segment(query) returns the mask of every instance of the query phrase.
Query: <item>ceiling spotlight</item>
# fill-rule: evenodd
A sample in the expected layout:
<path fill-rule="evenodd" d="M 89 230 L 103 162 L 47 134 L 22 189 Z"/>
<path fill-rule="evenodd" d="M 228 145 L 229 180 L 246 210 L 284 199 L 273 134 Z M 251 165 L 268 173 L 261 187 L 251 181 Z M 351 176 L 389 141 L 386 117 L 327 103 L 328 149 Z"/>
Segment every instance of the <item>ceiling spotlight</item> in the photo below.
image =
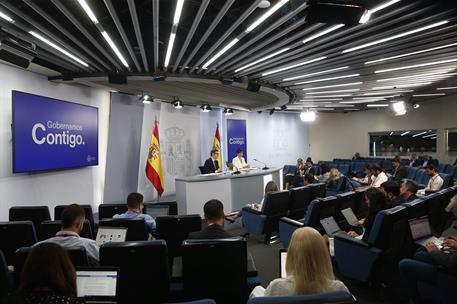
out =
<path fill-rule="evenodd" d="M 233 113 L 234 113 L 232 109 L 228 108 L 225 108 L 224 110 L 224 114 L 227 116 L 233 115 Z"/>
<path fill-rule="evenodd" d="M 287 106 L 285 105 L 283 105 L 279 108 L 283 111 L 287 109 Z"/>
<path fill-rule="evenodd" d="M 407 111 L 405 102 L 401 101 L 395 103 L 394 104 L 393 102 L 392 107 L 394 111 L 396 116 L 398 116 L 405 115 Z"/>
<path fill-rule="evenodd" d="M 300 119 L 304 122 L 311 122 L 315 121 L 316 117 L 316 113 L 313 111 L 308 111 L 304 112 L 301 112 L 300 115 Z"/>
<path fill-rule="evenodd" d="M 153 100 L 151 96 L 147 94 L 143 94 L 140 98 L 140 102 L 141 100 L 143 104 L 151 104 L 151 103 Z"/>
<path fill-rule="evenodd" d="M 273 110 L 272 108 L 269 112 L 269 115 L 273 115 L 275 111 L 274 107 Z"/>
<path fill-rule="evenodd" d="M 414 104 L 413 107 L 415 109 L 417 109 L 421 106 L 418 104 Z"/>
<path fill-rule="evenodd" d="M 266 8 L 270 7 L 271 4 L 270 1 L 266 0 L 262 0 L 259 4 L 258 7 L 261 8 Z"/>
<path fill-rule="evenodd" d="M 205 104 L 200 107 L 202 111 L 202 112 L 206 113 L 211 111 L 212 109 L 210 105 L 209 104 Z"/>
<path fill-rule="evenodd" d="M 183 107 L 182 101 L 178 99 L 174 101 L 172 102 L 174 103 L 172 103 L 175 109 L 182 109 Z"/>

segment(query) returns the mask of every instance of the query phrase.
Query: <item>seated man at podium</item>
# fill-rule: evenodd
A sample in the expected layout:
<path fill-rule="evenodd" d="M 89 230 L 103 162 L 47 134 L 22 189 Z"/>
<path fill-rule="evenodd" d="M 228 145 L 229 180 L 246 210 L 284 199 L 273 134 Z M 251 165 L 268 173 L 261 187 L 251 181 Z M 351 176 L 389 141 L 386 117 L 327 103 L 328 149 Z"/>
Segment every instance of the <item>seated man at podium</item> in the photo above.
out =
<path fill-rule="evenodd" d="M 202 170 L 202 174 L 206 174 L 220 172 L 222 171 L 221 166 L 220 166 L 218 161 L 219 155 L 219 150 L 217 149 L 212 149 L 210 153 L 210 158 L 206 160 Z"/>
<path fill-rule="evenodd" d="M 250 169 L 250 167 L 246 162 L 243 156 L 243 150 L 239 148 L 236 152 L 236 158 L 235 156 L 232 160 L 233 168 L 235 171 L 248 170 Z"/>

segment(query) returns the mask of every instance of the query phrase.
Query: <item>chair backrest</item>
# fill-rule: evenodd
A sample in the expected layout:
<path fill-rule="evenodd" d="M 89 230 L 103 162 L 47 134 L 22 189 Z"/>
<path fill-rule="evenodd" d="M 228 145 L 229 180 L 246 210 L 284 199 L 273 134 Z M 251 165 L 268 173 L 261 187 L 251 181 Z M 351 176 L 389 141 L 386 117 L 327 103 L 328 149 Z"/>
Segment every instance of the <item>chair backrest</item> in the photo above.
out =
<path fill-rule="evenodd" d="M 439 173 L 444 173 L 445 168 L 447 165 L 441 163 L 440 165 L 439 163 L 438 169 L 437 167 Z"/>
<path fill-rule="evenodd" d="M 32 250 L 32 247 L 22 247 L 18 248 L 14 255 L 14 277 L 17 287 L 20 283 L 20 276 L 25 263 L 28 256 Z M 84 247 L 76 247 L 71 249 L 67 249 L 67 251 L 73 264 L 75 267 L 82 266 L 89 266 L 89 263 L 86 251 Z"/>
<path fill-rule="evenodd" d="M 284 175 L 289 174 L 294 174 L 296 170 L 296 166 L 294 165 L 284 165 L 283 169 L 283 173 Z"/>
<path fill-rule="evenodd" d="M 337 208 L 338 198 L 334 196 L 329 196 L 329 197 L 318 199 L 313 200 L 310 204 L 306 213 L 305 217 L 304 222 L 306 226 L 310 226 L 320 231 L 323 231 L 323 228 L 320 222 L 323 219 L 331 216 L 335 217 Z"/>
<path fill-rule="evenodd" d="M 20 221 L 16 222 L 0 222 L 0 250 L 2 250 L 5 256 L 8 265 L 13 265 L 14 254 L 17 249 L 23 247 L 27 247 L 31 246 L 37 242 L 37 237 L 34 226 L 32 221 Z"/>
<path fill-rule="evenodd" d="M 303 218 L 308 206 L 311 201 L 312 197 L 312 186 L 304 186 L 296 188 L 290 190 L 289 203 L 289 213 L 288 217 L 297 220 Z"/>
<path fill-rule="evenodd" d="M 89 221 L 92 231 L 96 230 L 95 229 L 95 225 L 92 207 L 91 205 L 78 205 L 85 210 L 85 219 Z M 61 220 L 62 218 L 62 214 L 63 210 L 69 205 L 59 205 L 54 208 L 54 220 Z"/>
<path fill-rule="evenodd" d="M 407 207 L 408 217 L 409 218 L 416 218 L 424 216 L 427 216 L 429 212 L 430 206 L 428 201 L 421 198 L 419 198 L 410 202 L 406 202 L 402 204 L 402 206 Z"/>
<path fill-rule="evenodd" d="M 126 204 L 108 204 L 104 203 L 104 204 L 99 205 L 98 210 L 99 213 L 98 216 L 100 220 L 105 219 L 111 219 L 114 215 L 118 214 L 122 214 L 126 212 L 127 212 L 128 209 Z"/>
<path fill-rule="evenodd" d="M 57 232 L 59 232 L 62 228 L 62 223 L 59 219 L 55 221 L 43 221 L 40 225 L 40 227 L 38 235 L 38 240 L 40 241 L 48 239 L 55 236 Z M 83 226 L 83 229 L 79 235 L 85 238 L 94 239 L 93 231 L 91 227 L 90 222 L 86 219 Z"/>
<path fill-rule="evenodd" d="M 47 220 L 51 220 L 50 214 L 48 206 L 23 206 L 19 207 L 11 207 L 9 210 L 9 221 L 32 221 L 36 230 L 38 230 L 41 222 Z"/>
<path fill-rule="evenodd" d="M 418 168 L 409 166 L 405 167 L 407 168 L 407 179 L 414 180 L 415 180 L 416 175 L 418 170 Z"/>
<path fill-rule="evenodd" d="M 107 243 L 101 246 L 100 251 L 100 266 L 115 266 L 120 268 L 119 295 L 120 299 L 119 303 L 162 303 L 168 301 L 170 276 L 169 272 L 167 246 L 164 240 L 155 240 L 153 241 L 123 242 Z"/>
<path fill-rule="evenodd" d="M 312 199 L 321 198 L 325 197 L 326 195 L 326 184 L 324 183 L 316 183 L 318 184 L 313 184 L 311 185 L 312 189 Z"/>
<path fill-rule="evenodd" d="M 187 240 L 183 242 L 182 252 L 184 292 L 187 299 L 194 299 L 209 298 L 213 299 L 218 303 L 245 303 L 247 299 L 247 248 L 246 241 L 241 238 L 235 238 L 231 239 L 207 240 Z"/>
<path fill-rule="evenodd" d="M 340 172 L 344 174 L 348 174 L 349 173 L 350 165 L 346 164 L 339 164 L 337 167 Z"/>
<path fill-rule="evenodd" d="M 381 211 L 377 214 L 370 233 L 368 237 L 368 243 L 372 244 L 375 247 L 383 250 L 384 255 L 391 261 L 398 261 L 402 258 L 413 255 L 416 247 L 412 239 L 408 221 L 408 211 L 406 207 L 402 206 L 398 206 L 393 208 Z"/>
<path fill-rule="evenodd" d="M 205 167 L 203 166 L 199 166 L 199 169 L 201 174 L 205 174 L 206 172 L 205 171 Z"/>
<path fill-rule="evenodd" d="M 453 186 L 454 182 L 453 181 L 453 177 L 447 174 L 443 173 L 439 173 L 440 176 L 443 180 L 443 185 L 441 189 L 444 189 Z"/>
<path fill-rule="evenodd" d="M 414 180 L 419 184 L 424 184 L 423 182 L 426 178 L 427 175 L 425 170 L 423 169 L 418 169 L 415 176 Z"/>
<path fill-rule="evenodd" d="M 8 264 L 7 263 L 4 255 L 2 251 L 0 249 L 0 300 L 6 298 L 12 292 L 14 287 L 13 280 L 8 268 Z"/>
<path fill-rule="evenodd" d="M 99 227 L 119 227 L 128 228 L 127 232 L 126 241 L 135 241 L 148 240 L 149 234 L 145 220 L 142 218 L 134 218 L 130 219 L 109 219 L 99 220 Z"/>
<path fill-rule="evenodd" d="M 358 205 L 358 200 L 359 198 L 356 192 L 351 191 L 349 192 L 343 193 L 336 196 L 337 197 L 336 208 L 337 210 L 335 219 L 338 223 L 345 222 L 345 219 L 341 212 L 343 210 L 349 208 L 356 214 L 358 213 L 359 203 Z"/>
<path fill-rule="evenodd" d="M 158 202 L 150 203 L 156 206 L 168 206 L 169 208 L 169 215 L 178 215 L 178 209 L 177 202 L 175 201 L 171 201 L 167 202 Z"/>
<path fill-rule="evenodd" d="M 382 168 L 383 168 L 385 172 L 391 172 L 393 171 L 392 164 L 392 160 L 388 159 L 386 159 L 382 161 Z"/>
<path fill-rule="evenodd" d="M 262 208 L 262 212 L 266 217 L 263 228 L 263 233 L 268 235 L 272 232 L 278 231 L 279 219 L 288 215 L 289 205 L 289 190 L 266 193 L 264 201 Z"/>
<path fill-rule="evenodd" d="M 330 292 L 319 294 L 292 296 L 258 297 L 249 300 L 246 304 L 343 304 L 358 303 L 354 296 L 350 293 L 345 291 L 333 291 L 335 292 Z"/>
<path fill-rule="evenodd" d="M 181 254 L 181 245 L 183 240 L 187 239 L 189 232 L 200 231 L 202 228 L 202 220 L 200 215 L 182 215 L 180 216 L 174 216 L 160 217 L 156 218 L 156 238 L 165 240 L 167 245 L 170 257 L 176 256 Z"/>

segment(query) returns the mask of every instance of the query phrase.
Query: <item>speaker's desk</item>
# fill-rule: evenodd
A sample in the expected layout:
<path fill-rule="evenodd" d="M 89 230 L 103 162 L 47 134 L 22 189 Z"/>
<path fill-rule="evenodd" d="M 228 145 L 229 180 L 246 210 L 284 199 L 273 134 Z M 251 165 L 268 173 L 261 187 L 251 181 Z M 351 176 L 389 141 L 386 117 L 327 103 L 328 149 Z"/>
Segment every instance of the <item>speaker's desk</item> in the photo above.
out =
<path fill-rule="evenodd" d="M 254 203 L 258 203 L 263 199 L 265 185 L 271 180 L 275 181 L 282 190 L 282 168 L 273 168 L 268 170 L 256 169 L 238 174 L 234 174 L 229 172 L 224 173 L 204 174 L 186 177 L 180 177 L 175 179 L 177 205 L 179 214 L 199 214 L 203 215 L 203 207 L 206 202 L 211 199 L 219 199 L 224 205 L 224 212 L 228 213 L 234 210 L 239 210 L 247 204 Z"/>

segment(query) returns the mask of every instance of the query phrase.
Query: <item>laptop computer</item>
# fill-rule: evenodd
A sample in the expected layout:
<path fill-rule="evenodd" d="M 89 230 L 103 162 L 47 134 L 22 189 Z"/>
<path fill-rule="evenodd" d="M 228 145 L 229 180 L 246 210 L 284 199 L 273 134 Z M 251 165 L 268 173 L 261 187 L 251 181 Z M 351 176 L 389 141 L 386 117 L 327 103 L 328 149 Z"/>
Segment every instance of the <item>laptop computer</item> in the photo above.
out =
<path fill-rule="evenodd" d="M 338 225 L 333 217 L 334 216 L 331 216 L 320 220 L 320 222 L 324 229 L 326 233 L 329 237 L 333 237 L 336 234 L 342 231 Z"/>
<path fill-rule="evenodd" d="M 86 303 L 117 303 L 118 294 L 118 290 L 119 268 L 111 267 L 77 267 L 76 271 L 77 281 L 77 296 L 85 299 Z"/>
<path fill-rule="evenodd" d="M 341 211 L 344 217 L 349 224 L 353 226 L 357 226 L 358 219 L 357 218 L 351 208 L 347 208 L 342 210 Z"/>
<path fill-rule="evenodd" d="M 286 268 L 287 253 L 287 249 L 280 249 L 279 252 L 279 260 L 280 258 L 279 265 L 279 277 L 281 278 L 285 278 L 287 277 Z"/>
<path fill-rule="evenodd" d="M 417 218 L 409 220 L 409 224 L 411 232 L 412 237 L 416 244 L 425 247 L 426 243 L 432 242 L 440 248 L 444 239 L 442 238 L 437 238 L 434 236 L 432 234 L 428 218 L 427 216 Z"/>
<path fill-rule="evenodd" d="M 168 216 L 169 214 L 169 206 L 163 205 L 146 205 L 145 208 L 145 213 L 149 215 L 154 219 L 161 216 Z"/>
<path fill-rule="evenodd" d="M 117 227 L 99 227 L 98 230 L 96 238 L 96 243 L 99 247 L 105 243 L 110 242 L 124 242 L 126 239 L 127 233 L 127 229 L 129 228 Z"/>

